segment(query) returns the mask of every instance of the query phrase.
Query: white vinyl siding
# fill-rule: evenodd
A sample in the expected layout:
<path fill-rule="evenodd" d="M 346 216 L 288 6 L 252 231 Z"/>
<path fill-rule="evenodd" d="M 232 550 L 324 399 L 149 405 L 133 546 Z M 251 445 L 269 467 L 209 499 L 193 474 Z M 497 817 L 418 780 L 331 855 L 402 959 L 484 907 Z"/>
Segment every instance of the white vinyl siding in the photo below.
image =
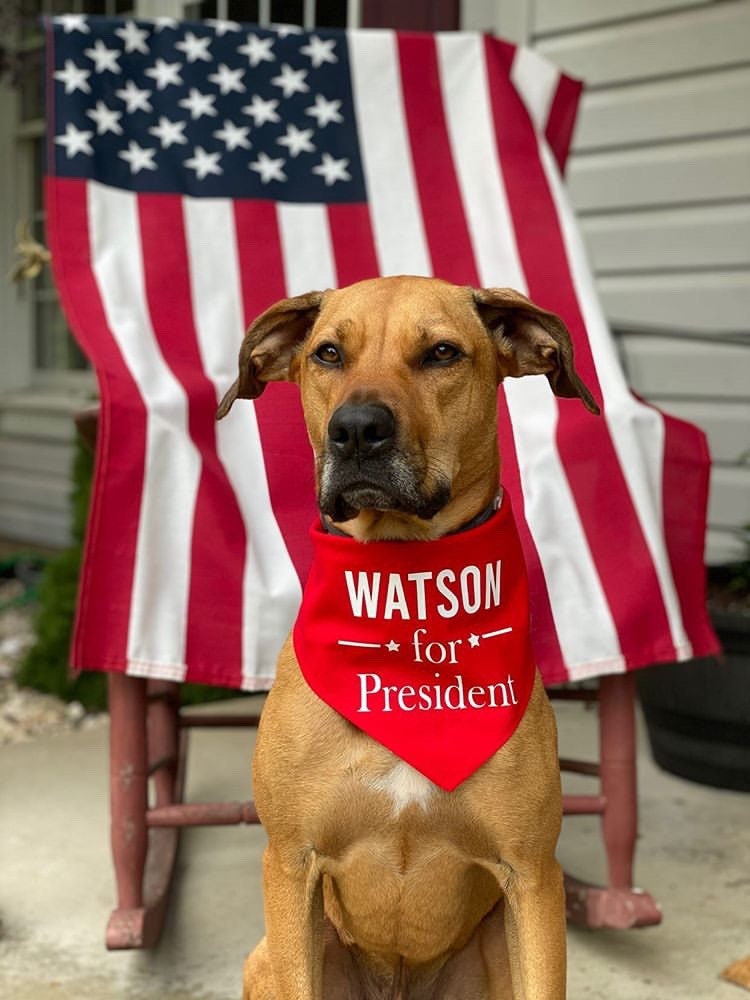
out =
<path fill-rule="evenodd" d="M 700 425 L 708 435 L 713 457 L 707 550 L 708 562 L 721 562 L 741 554 L 737 529 L 750 522 L 750 75 L 750 2 L 744 0 L 538 0 L 527 5 L 526 42 L 587 84 L 566 175 L 607 314 L 617 332 L 627 374 L 635 390 L 667 411 Z"/>

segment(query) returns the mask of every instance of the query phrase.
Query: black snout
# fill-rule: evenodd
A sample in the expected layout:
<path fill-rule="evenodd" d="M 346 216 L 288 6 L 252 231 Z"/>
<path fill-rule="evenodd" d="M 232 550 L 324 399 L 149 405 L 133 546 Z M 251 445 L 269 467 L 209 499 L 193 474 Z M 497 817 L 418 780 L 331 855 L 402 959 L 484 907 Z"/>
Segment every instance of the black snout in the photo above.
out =
<path fill-rule="evenodd" d="M 328 437 L 331 449 L 336 455 L 348 460 L 356 455 L 362 458 L 387 452 L 394 444 L 396 429 L 395 419 L 390 409 L 384 405 L 375 403 L 345 403 L 334 412 L 328 424 Z"/>

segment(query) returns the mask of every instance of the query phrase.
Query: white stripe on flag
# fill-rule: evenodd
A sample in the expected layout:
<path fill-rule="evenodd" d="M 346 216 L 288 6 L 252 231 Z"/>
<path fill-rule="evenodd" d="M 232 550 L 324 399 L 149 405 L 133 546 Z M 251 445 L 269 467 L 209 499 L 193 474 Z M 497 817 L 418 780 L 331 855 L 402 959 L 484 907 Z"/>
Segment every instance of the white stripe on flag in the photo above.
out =
<path fill-rule="evenodd" d="M 355 31 L 348 33 L 356 121 L 380 275 L 409 274 L 431 276 L 432 268 L 420 207 L 403 104 L 396 37 L 392 31 Z"/>
<path fill-rule="evenodd" d="M 552 103 L 560 77 L 559 70 L 548 60 L 535 51 L 521 45 L 516 51 L 511 70 L 511 80 L 522 99 L 540 136 L 544 135 Z"/>
<path fill-rule="evenodd" d="M 136 195 L 89 181 L 88 192 L 92 263 L 108 324 L 142 396 L 147 410 L 146 450 L 127 643 L 128 673 L 146 675 L 157 672 L 159 676 L 180 680 L 185 676 L 185 642 L 191 566 L 190 559 L 193 516 L 200 474 L 200 457 L 188 434 L 188 410 L 185 392 L 165 361 L 155 337 L 147 305 Z M 162 584 L 167 573 L 168 587 Z"/>
<path fill-rule="evenodd" d="M 603 412 L 654 564 L 677 657 L 681 660 L 692 658 L 692 646 L 686 632 L 663 533 L 663 511 L 662 482 L 665 432 L 662 416 L 658 411 L 639 402 L 628 389 L 595 288 L 582 239 L 556 164 L 549 149 L 542 147 L 542 160 L 558 214 L 577 298 L 580 304 L 603 396 L 607 403 Z"/>
<path fill-rule="evenodd" d="M 504 384 L 517 452 L 527 521 L 545 574 L 554 620 L 566 666 L 598 661 L 596 669 L 618 670 L 625 669 L 618 637 L 556 445 L 557 404 L 542 376 L 506 380 Z M 525 293 L 527 287 L 514 236 L 513 226 L 496 147 L 491 137 L 494 133 L 482 39 L 468 34 L 438 35 L 441 82 L 451 144 L 481 282 L 485 285 L 513 286 Z"/>
<path fill-rule="evenodd" d="M 246 529 L 246 546 L 243 582 L 242 635 L 242 682 L 245 689 L 264 687 L 273 676 L 279 649 L 292 625 L 301 597 L 301 587 L 272 509 L 254 405 L 237 407 L 217 425 L 217 451 L 236 496 Z M 232 203 L 228 200 L 183 198 L 193 313 L 204 370 L 215 386 L 218 404 L 237 373 L 227 368 L 227 359 L 235 357 L 244 329 L 238 257 Z"/>
<path fill-rule="evenodd" d="M 475 258 L 482 283 L 487 286 L 509 286 L 524 291 L 526 284 L 519 259 L 506 192 L 503 184 L 496 146 L 492 140 L 493 130 L 490 102 L 484 65 L 485 57 L 482 38 L 474 34 L 462 33 L 441 33 L 436 36 L 441 85 L 449 138 L 460 185 Z"/>
<path fill-rule="evenodd" d="M 293 296 L 316 290 L 323 290 L 337 286 L 333 249 L 326 206 L 315 204 L 280 203 L 277 207 L 277 214 L 287 295 Z"/>

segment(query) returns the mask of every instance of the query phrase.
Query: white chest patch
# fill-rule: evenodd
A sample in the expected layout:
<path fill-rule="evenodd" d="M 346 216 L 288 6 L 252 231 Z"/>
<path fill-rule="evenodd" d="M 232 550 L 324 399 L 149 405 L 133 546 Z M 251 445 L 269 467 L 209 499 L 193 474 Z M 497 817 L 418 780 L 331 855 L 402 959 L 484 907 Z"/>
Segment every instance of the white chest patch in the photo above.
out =
<path fill-rule="evenodd" d="M 414 804 L 426 810 L 430 799 L 439 789 L 435 784 L 407 763 L 399 760 L 384 776 L 369 781 L 370 786 L 389 795 L 392 801 L 396 817 L 409 805 Z"/>

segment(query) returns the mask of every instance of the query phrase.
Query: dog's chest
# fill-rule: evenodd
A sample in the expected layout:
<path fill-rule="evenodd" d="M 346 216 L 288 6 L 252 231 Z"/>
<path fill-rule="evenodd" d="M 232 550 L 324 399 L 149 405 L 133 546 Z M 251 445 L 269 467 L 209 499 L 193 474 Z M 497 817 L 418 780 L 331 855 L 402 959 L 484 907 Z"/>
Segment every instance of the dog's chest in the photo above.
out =
<path fill-rule="evenodd" d="M 432 801 L 440 794 L 440 790 L 435 784 L 404 761 L 398 761 L 383 774 L 371 777 L 363 776 L 362 780 L 366 786 L 387 796 L 391 804 L 393 814 L 396 819 L 410 806 L 414 805 L 427 812 Z"/>

